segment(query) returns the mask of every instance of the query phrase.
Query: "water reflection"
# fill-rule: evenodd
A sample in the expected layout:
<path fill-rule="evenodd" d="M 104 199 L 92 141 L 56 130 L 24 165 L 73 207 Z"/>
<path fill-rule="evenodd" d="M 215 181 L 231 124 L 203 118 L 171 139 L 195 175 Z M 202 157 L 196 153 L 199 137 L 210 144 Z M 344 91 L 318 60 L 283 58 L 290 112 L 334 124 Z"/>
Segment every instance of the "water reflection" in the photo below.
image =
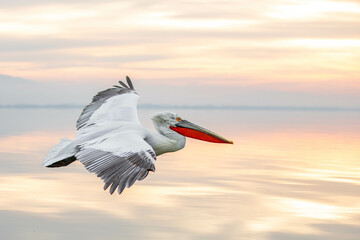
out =
<path fill-rule="evenodd" d="M 67 236 L 71 239 L 76 237 L 116 239 L 123 237 L 129 239 L 252 239 L 358 239 L 360 216 L 359 186 L 360 182 L 360 136 L 359 113 L 274 112 L 218 111 L 182 110 L 184 117 L 235 141 L 234 145 L 211 144 L 189 139 L 185 149 L 176 153 L 163 155 L 157 159 L 157 171 L 142 182 L 138 182 L 119 196 L 111 196 L 102 190 L 103 183 L 77 163 L 65 168 L 55 169 L 45 169 L 40 166 L 43 156 L 60 138 L 74 136 L 74 123 L 79 110 L 52 110 L 53 117 L 48 118 L 49 110 L 39 109 L 27 112 L 31 121 L 22 121 L 21 131 L 12 123 L 17 121 L 22 110 L 0 109 L 1 113 L 11 118 L 0 120 L 6 129 L 1 131 L 0 142 L 0 209 L 1 213 L 0 222 L 7 229 L 1 234 L 9 239 L 32 239 L 47 238 L 62 239 Z M 140 110 L 140 117 L 149 128 L 151 124 L 147 117 L 151 110 Z M 87 231 L 79 230 L 86 227 Z"/>

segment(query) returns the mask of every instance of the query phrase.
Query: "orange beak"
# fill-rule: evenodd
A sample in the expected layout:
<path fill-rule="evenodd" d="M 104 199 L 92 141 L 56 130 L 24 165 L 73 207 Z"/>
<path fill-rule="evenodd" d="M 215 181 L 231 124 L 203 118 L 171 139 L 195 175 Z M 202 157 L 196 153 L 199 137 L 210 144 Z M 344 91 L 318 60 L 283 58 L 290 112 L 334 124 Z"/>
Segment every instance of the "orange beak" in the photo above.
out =
<path fill-rule="evenodd" d="M 213 132 L 194 124 L 186 120 L 182 120 L 175 124 L 175 127 L 171 126 L 170 128 L 180 134 L 184 136 L 193 138 L 204 141 L 218 143 L 224 143 L 233 144 L 233 142 L 226 139 Z"/>

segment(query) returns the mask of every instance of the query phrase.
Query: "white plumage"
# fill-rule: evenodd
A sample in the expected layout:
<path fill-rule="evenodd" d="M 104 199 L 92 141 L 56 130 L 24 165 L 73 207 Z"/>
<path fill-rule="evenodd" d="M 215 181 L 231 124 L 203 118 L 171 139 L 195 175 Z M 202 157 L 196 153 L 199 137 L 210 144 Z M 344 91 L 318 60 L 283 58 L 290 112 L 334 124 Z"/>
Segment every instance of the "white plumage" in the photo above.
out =
<path fill-rule="evenodd" d="M 130 79 L 126 76 L 128 86 L 120 81 L 120 85 L 98 93 L 93 99 L 92 103 L 85 107 L 77 122 L 77 134 L 75 140 L 64 139 L 52 149 L 43 161 L 43 166 L 50 167 L 59 167 L 66 166 L 76 160 L 84 164 L 87 170 L 94 173 L 104 181 L 104 189 L 110 188 L 111 195 L 117 188 L 119 195 L 127 187 L 131 187 L 135 181 L 144 179 L 150 171 L 155 171 L 155 163 L 156 157 L 164 153 L 180 150 L 185 146 L 185 136 L 193 137 L 202 140 L 216 142 L 233 143 L 216 134 L 180 118 L 177 114 L 166 112 L 154 115 L 152 119 L 155 127 L 159 133 L 151 131 L 140 124 L 137 113 L 137 104 L 139 97 L 134 88 Z M 213 138 L 213 141 L 193 134 L 197 131 L 208 138 Z"/>

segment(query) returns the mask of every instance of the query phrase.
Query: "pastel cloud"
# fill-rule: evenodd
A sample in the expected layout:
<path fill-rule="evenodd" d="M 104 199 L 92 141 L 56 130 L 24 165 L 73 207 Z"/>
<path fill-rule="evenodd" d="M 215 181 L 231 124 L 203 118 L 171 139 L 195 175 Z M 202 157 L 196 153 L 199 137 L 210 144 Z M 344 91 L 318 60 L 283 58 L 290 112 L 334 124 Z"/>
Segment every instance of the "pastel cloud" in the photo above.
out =
<path fill-rule="evenodd" d="M 204 85 L 217 85 L 221 79 L 221 85 L 236 87 L 267 85 L 274 83 L 285 83 L 289 85 L 288 90 L 296 90 L 291 86 L 306 84 L 312 88 L 321 84 L 326 85 L 331 81 L 332 91 L 340 88 L 349 93 L 359 88 L 360 64 L 360 4 L 356 1 L 332 1 L 328 0 L 308 1 L 241 1 L 197 1 L 176 3 L 165 1 L 139 1 L 128 2 L 108 1 L 103 2 L 91 1 L 82 1 L 75 3 L 68 1 L 32 1 L 33 4 L 3 4 L 0 13 L 0 68 L 2 74 L 25 77 L 39 81 L 61 81 L 76 82 L 104 80 L 110 82 L 119 76 L 130 74 L 143 81 L 169 85 L 190 84 L 182 79 L 191 79 L 191 84 Z"/>

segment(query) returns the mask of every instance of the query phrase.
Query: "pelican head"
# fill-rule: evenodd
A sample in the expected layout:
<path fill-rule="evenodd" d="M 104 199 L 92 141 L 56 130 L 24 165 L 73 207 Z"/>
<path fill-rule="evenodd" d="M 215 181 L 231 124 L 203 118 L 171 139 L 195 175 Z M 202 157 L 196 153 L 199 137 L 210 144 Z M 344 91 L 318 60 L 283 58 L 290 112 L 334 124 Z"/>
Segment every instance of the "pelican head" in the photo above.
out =
<path fill-rule="evenodd" d="M 163 112 L 153 115 L 152 118 L 153 122 L 156 129 L 162 134 L 166 136 L 170 134 L 171 135 L 175 134 L 177 135 L 179 134 L 183 136 L 193 138 L 204 141 L 218 143 L 224 143 L 233 144 L 233 142 L 224 138 L 217 134 L 213 132 L 181 118 L 178 114 L 169 112 Z"/>

